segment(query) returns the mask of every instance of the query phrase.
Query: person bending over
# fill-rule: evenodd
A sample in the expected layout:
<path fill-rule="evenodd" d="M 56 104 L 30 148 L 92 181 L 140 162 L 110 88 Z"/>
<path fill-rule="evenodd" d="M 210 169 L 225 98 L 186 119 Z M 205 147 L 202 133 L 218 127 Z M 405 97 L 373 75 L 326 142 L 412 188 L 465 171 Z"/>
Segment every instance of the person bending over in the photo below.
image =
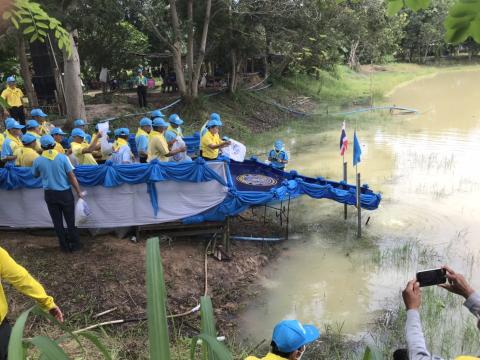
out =
<path fill-rule="evenodd" d="M 319 331 L 314 325 L 302 325 L 298 320 L 283 320 L 276 325 L 273 332 L 270 352 L 264 357 L 260 359 L 254 356 L 249 356 L 244 360 L 281 360 L 285 359 L 292 360 L 300 360 L 304 353 L 307 345 L 318 339 L 320 335 Z"/>
<path fill-rule="evenodd" d="M 407 312 L 407 317 L 405 330 L 406 334 L 407 348 L 407 353 L 397 350 L 394 354 L 394 360 L 443 360 L 439 357 L 431 355 L 427 348 L 422 328 L 419 310 L 421 305 L 422 297 L 420 285 L 415 279 L 408 282 L 406 287 L 402 294 Z M 478 318 L 480 315 L 480 294 L 473 289 L 466 280 L 463 275 L 457 273 L 448 266 L 443 266 L 446 271 L 447 283 L 439 286 L 453 293 L 461 296 L 465 298 L 464 306 L 468 308 L 472 314 Z M 466 356 L 460 356 L 455 359 L 458 360 L 477 359 L 476 357 Z M 476 326 L 480 326 L 480 323 Z"/>
<path fill-rule="evenodd" d="M 35 300 L 42 310 L 47 311 L 60 322 L 63 322 L 63 314 L 59 307 L 54 303 L 54 299 L 50 296 L 48 296 L 41 284 L 36 281 L 28 272 L 27 270 L 18 264 L 10 256 L 6 250 L 0 247 L 0 280 L 5 281 L 13 286 L 17 290 L 27 296 Z M 7 360 L 7 353 L 9 340 L 11 332 L 11 327 L 6 317 L 8 310 L 8 304 L 2 286 L 0 282 L 0 360 Z"/>

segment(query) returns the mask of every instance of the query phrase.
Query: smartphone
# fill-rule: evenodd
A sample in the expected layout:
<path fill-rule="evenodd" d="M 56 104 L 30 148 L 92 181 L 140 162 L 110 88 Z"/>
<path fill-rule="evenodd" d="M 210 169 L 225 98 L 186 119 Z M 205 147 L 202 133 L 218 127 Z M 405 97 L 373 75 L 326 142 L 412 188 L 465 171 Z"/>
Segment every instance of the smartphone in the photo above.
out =
<path fill-rule="evenodd" d="M 420 283 L 420 287 L 423 287 L 435 285 L 442 284 L 446 283 L 446 270 L 441 268 L 437 268 L 439 269 L 431 269 L 418 272 L 417 271 L 416 278 L 419 283 Z"/>

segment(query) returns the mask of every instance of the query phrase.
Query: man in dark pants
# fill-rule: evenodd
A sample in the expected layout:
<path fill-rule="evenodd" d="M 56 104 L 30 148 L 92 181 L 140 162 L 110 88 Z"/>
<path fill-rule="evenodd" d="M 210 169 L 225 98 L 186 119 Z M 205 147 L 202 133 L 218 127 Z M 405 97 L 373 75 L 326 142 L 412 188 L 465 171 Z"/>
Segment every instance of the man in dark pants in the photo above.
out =
<path fill-rule="evenodd" d="M 143 73 L 142 69 L 138 69 L 137 76 L 135 79 L 135 83 L 137 87 L 137 93 L 138 97 L 139 107 L 147 107 L 147 79 L 143 74 Z"/>
<path fill-rule="evenodd" d="M 14 76 L 9 76 L 7 79 L 7 88 L 1 93 L 1 97 L 7 102 L 10 107 L 8 111 L 11 117 L 18 121 L 21 125 L 25 125 L 25 114 L 22 100 L 24 96 L 23 91 L 16 86 L 16 80 Z"/>
<path fill-rule="evenodd" d="M 35 177 L 41 177 L 43 186 L 45 193 L 45 199 L 62 251 L 73 251 L 80 250 L 82 246 L 79 240 L 79 236 L 75 224 L 75 206 L 74 197 L 71 188 L 72 186 L 79 197 L 83 197 L 77 180 L 73 172 L 74 168 L 67 157 L 63 154 L 58 153 L 54 148 L 56 144 L 52 136 L 48 135 L 43 135 L 40 140 L 43 151 L 42 155 L 35 160 L 32 167 L 32 171 Z M 66 234 L 63 223 L 64 218 L 68 229 Z"/>

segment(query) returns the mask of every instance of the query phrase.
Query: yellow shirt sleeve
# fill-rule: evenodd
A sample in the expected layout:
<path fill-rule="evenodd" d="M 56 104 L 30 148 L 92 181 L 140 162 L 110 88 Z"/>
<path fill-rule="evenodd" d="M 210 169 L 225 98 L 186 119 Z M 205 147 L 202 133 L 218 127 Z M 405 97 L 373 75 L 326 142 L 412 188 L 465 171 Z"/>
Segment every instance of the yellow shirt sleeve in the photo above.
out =
<path fill-rule="evenodd" d="M 1 96 L 4 100 L 7 100 L 7 89 L 6 89 L 2 91 Z"/>
<path fill-rule="evenodd" d="M 45 311 L 48 311 L 56 307 L 56 306 L 52 297 L 47 295 L 42 285 L 35 280 L 28 272 L 27 270 L 15 262 L 10 256 L 7 251 L 0 247 L 0 279 L 8 282 L 20 292 L 36 301 L 41 308 Z M 7 302 L 1 284 L 0 286 L 0 320 L 4 318 L 8 310 Z"/>
<path fill-rule="evenodd" d="M 77 157 L 84 155 L 82 154 L 83 148 L 82 144 L 72 142 L 71 145 L 72 153 Z"/>

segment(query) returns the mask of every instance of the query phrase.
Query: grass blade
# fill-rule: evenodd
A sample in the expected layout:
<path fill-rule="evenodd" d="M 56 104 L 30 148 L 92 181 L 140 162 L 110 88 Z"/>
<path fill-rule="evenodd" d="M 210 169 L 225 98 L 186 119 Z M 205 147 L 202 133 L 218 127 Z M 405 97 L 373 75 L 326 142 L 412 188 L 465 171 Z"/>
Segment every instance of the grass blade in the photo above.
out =
<path fill-rule="evenodd" d="M 8 350 L 8 360 L 21 360 L 25 359 L 25 353 L 23 343 L 23 335 L 25 324 L 31 311 L 32 311 L 33 307 L 21 313 L 21 315 L 17 319 L 12 329 L 11 336 L 9 341 Z"/>
<path fill-rule="evenodd" d="M 201 333 L 210 337 L 216 339 L 217 334 L 216 334 L 214 314 L 212 305 L 211 298 L 207 296 L 203 296 L 200 301 L 201 325 Z M 218 360 L 212 348 L 208 344 L 207 342 L 202 342 L 203 360 Z"/>
<path fill-rule="evenodd" d="M 111 356 L 107 349 L 106 348 L 94 334 L 88 332 L 84 332 L 79 334 L 79 336 L 81 336 L 89 340 L 92 344 L 96 346 L 99 351 L 101 352 L 105 359 L 110 360 L 112 360 Z"/>
<path fill-rule="evenodd" d="M 147 239 L 146 271 L 147 295 L 147 310 L 150 354 L 150 359 L 166 360 L 170 360 L 169 336 L 166 312 L 166 291 L 160 254 L 159 241 L 158 237 Z"/>
<path fill-rule="evenodd" d="M 378 352 L 374 349 L 373 349 L 369 346 L 367 346 L 364 353 L 363 358 L 363 360 L 381 360 L 382 358 Z"/>
<path fill-rule="evenodd" d="M 70 360 L 70 359 L 60 346 L 53 340 L 45 336 L 37 336 L 28 341 L 40 350 L 42 354 L 46 359 L 57 360 Z"/>
<path fill-rule="evenodd" d="M 221 342 L 217 340 L 217 338 L 207 334 L 203 333 L 192 339 L 191 349 L 190 356 L 191 360 L 194 360 L 197 343 L 198 339 L 202 339 L 202 346 L 208 345 L 208 347 L 214 355 L 215 359 L 222 360 L 232 360 L 233 356 L 225 345 Z M 210 360 L 213 358 L 207 358 Z"/>

